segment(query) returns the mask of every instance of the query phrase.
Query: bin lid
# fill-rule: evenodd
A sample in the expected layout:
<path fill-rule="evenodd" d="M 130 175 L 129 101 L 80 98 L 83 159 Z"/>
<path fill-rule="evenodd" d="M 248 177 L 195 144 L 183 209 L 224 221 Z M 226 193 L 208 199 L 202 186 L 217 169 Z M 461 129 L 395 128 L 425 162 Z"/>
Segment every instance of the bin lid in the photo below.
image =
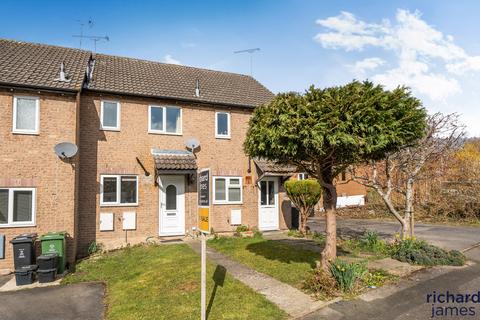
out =
<path fill-rule="evenodd" d="M 58 254 L 56 253 L 45 253 L 47 254 L 43 254 L 37 257 L 37 261 L 40 260 L 50 260 L 58 257 Z"/>
<path fill-rule="evenodd" d="M 40 237 L 41 242 L 42 241 L 47 240 L 64 240 L 66 235 L 66 232 L 48 232 Z"/>
<path fill-rule="evenodd" d="M 34 271 L 37 270 L 38 266 L 39 265 L 25 265 L 27 266 L 22 266 L 17 269 L 15 269 L 15 273 L 21 273 L 30 271 Z"/>
<path fill-rule="evenodd" d="M 29 234 L 22 234 L 15 237 L 9 242 L 13 243 L 30 243 L 35 241 L 37 237 L 37 235 L 36 233 L 33 233 Z"/>
<path fill-rule="evenodd" d="M 38 268 L 37 273 L 56 273 L 57 269 L 58 268 L 54 268 L 52 269 L 39 269 Z"/>

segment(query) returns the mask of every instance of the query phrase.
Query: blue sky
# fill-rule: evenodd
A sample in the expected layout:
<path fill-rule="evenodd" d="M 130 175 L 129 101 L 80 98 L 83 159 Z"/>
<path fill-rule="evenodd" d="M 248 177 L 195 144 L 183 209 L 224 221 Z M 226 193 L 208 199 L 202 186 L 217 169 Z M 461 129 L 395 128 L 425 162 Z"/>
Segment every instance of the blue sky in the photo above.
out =
<path fill-rule="evenodd" d="M 391 88 L 400 85 L 410 86 L 429 111 L 460 112 L 470 135 L 480 135 L 479 81 L 480 77 L 480 41 L 478 37 L 480 1 L 309 1 L 305 0 L 209 1 L 4 1 L 2 3 L 2 18 L 0 22 L 0 37 L 72 47 L 79 47 L 79 41 L 71 36 L 81 32 L 78 20 L 87 21 L 90 17 L 94 22 L 93 28 L 84 27 L 84 34 L 110 36 L 110 42 L 97 44 L 98 52 L 249 74 L 249 54 L 232 54 L 237 50 L 260 47 L 261 51 L 253 55 L 253 75 L 274 92 L 289 91 L 302 91 L 312 84 L 322 87 L 341 84 L 356 79 L 370 79 Z M 93 49 L 93 42 L 85 40 L 82 48 Z"/>

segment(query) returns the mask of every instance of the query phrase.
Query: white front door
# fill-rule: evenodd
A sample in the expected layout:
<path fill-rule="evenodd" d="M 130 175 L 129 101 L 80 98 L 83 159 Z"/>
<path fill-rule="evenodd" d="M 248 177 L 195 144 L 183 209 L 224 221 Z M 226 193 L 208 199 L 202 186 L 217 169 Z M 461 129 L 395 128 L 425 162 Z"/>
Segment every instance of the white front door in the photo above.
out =
<path fill-rule="evenodd" d="M 164 176 L 160 176 L 159 180 L 160 192 L 160 205 L 159 232 L 160 236 L 168 236 L 185 235 L 185 176 L 181 175 L 166 175 Z"/>
<path fill-rule="evenodd" d="M 278 189 L 278 179 L 275 177 L 264 177 L 259 182 L 259 230 L 265 231 L 272 230 L 279 230 L 279 222 Z"/>

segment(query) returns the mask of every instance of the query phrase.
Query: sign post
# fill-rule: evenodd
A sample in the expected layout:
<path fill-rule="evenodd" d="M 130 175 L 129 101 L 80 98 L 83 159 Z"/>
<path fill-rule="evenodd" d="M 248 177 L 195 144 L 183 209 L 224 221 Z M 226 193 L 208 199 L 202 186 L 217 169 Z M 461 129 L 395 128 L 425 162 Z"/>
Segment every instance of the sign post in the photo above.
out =
<path fill-rule="evenodd" d="M 198 179 L 199 184 L 198 187 L 198 194 L 199 230 L 201 233 L 201 320 L 206 320 L 206 234 L 210 233 L 209 217 L 210 201 L 210 169 L 204 169 L 199 172 Z"/>

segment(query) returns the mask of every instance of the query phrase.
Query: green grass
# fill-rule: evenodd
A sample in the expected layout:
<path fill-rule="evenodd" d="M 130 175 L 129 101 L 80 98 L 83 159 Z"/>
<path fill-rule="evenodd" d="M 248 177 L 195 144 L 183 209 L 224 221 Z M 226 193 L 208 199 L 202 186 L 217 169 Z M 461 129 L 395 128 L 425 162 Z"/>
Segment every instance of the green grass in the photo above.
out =
<path fill-rule="evenodd" d="M 235 260 L 248 266 L 262 273 L 264 273 L 278 280 L 301 289 L 303 281 L 304 281 L 315 266 L 320 257 L 319 253 L 307 250 L 302 250 L 276 240 L 268 240 L 256 237 L 252 238 L 224 237 L 219 238 L 208 241 L 208 245 L 218 251 L 229 256 Z"/>
<path fill-rule="evenodd" d="M 127 320 L 174 319 L 200 319 L 200 257 L 184 244 L 173 245 L 160 245 L 137 246 L 109 253 L 96 258 L 92 258 L 79 263 L 76 268 L 76 272 L 67 276 L 62 283 L 67 284 L 89 281 L 103 281 L 106 285 L 107 291 L 106 300 L 108 307 L 106 318 L 110 320 L 117 319 Z M 224 270 L 209 263 L 207 270 L 207 302 L 209 314 L 208 319 L 285 319 L 287 315 L 263 297 L 230 276 L 223 277 Z"/>

